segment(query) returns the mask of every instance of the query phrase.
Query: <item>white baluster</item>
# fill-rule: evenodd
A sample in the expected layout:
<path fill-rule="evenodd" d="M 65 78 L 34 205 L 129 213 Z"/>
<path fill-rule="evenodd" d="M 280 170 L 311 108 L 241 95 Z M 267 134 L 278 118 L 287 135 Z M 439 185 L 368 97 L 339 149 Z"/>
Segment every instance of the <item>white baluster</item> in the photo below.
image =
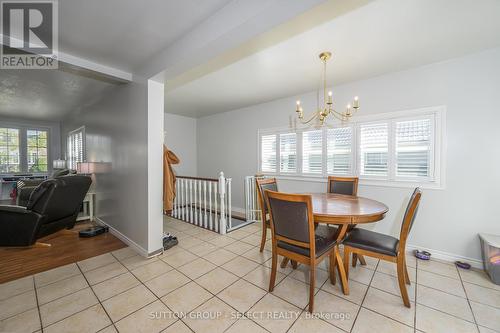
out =
<path fill-rule="evenodd" d="M 218 226 L 219 226 L 218 211 L 218 183 L 214 183 L 214 202 L 215 206 L 214 215 L 214 229 L 211 229 L 216 232 L 218 232 L 219 231 Z"/>
<path fill-rule="evenodd" d="M 226 226 L 227 220 L 225 214 L 226 207 L 225 206 L 225 194 L 226 196 L 225 190 L 225 188 L 226 190 L 224 173 L 220 171 L 219 178 L 219 185 L 220 207 L 220 214 L 219 233 L 221 234 L 225 234 L 226 232 Z"/>
<path fill-rule="evenodd" d="M 180 219 L 185 221 L 185 179 L 181 179 L 181 204 Z"/>
<path fill-rule="evenodd" d="M 209 182 L 208 185 L 209 203 L 209 230 L 213 230 L 213 220 L 212 203 L 212 182 Z"/>
<path fill-rule="evenodd" d="M 172 215 L 174 217 L 176 217 L 177 213 L 178 194 L 178 189 L 179 183 L 177 179 L 176 178 L 175 185 L 175 196 L 173 204 L 173 208 Z"/>
<path fill-rule="evenodd" d="M 245 177 L 244 189 L 245 193 L 245 217 L 248 222 L 249 220 L 249 216 L 250 212 L 248 208 L 250 205 L 250 199 L 248 195 L 249 184 L 248 179 L 249 181 L 249 176 Z"/>
<path fill-rule="evenodd" d="M 194 224 L 197 225 L 198 225 L 198 204 L 200 204 L 196 201 L 198 201 L 197 193 L 198 187 L 198 180 L 195 180 L 194 183 Z"/>
<path fill-rule="evenodd" d="M 198 183 L 198 212 L 197 210 L 198 216 L 198 224 L 200 227 L 203 226 L 203 221 L 201 211 L 203 207 L 201 204 L 201 180 L 199 180 Z"/>
<path fill-rule="evenodd" d="M 190 182 L 189 191 L 189 197 L 190 213 L 189 222 L 192 223 L 194 222 L 193 211 L 193 181 L 191 178 Z"/>
<path fill-rule="evenodd" d="M 181 208 L 181 220 L 186 221 L 186 217 L 185 213 L 186 209 L 186 192 L 185 194 L 186 188 L 186 180 L 184 179 L 182 179 L 182 192 L 181 197 L 182 195 Z"/>
<path fill-rule="evenodd" d="M 233 179 L 229 178 L 227 180 L 227 199 L 228 221 L 227 225 L 230 231 L 232 228 L 232 212 L 231 193 L 231 186 L 232 180 Z"/>
<path fill-rule="evenodd" d="M 205 180 L 203 183 L 204 191 L 203 190 L 204 199 L 204 221 L 203 225 L 205 229 L 206 228 L 208 227 L 207 222 L 207 187 L 207 183 Z"/>

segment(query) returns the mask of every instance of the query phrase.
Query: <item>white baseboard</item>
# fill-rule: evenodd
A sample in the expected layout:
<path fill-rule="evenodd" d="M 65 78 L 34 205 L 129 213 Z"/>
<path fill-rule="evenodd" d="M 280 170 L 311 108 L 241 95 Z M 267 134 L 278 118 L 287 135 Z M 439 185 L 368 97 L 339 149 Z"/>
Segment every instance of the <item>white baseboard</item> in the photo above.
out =
<path fill-rule="evenodd" d="M 152 257 L 162 253 L 155 253 L 151 254 L 145 249 L 113 227 L 98 217 L 95 217 L 96 222 L 99 224 L 107 226 L 109 228 L 109 232 L 115 236 L 133 249 L 139 254 L 146 258 L 148 257 Z"/>
<path fill-rule="evenodd" d="M 414 245 L 408 244 L 406 248 L 408 252 L 413 252 L 414 249 L 423 250 L 429 252 L 432 254 L 431 258 L 436 259 L 443 261 L 450 262 L 460 261 L 469 263 L 473 267 L 479 269 L 483 269 L 483 261 L 475 259 L 461 256 L 454 254 L 446 252 Z"/>

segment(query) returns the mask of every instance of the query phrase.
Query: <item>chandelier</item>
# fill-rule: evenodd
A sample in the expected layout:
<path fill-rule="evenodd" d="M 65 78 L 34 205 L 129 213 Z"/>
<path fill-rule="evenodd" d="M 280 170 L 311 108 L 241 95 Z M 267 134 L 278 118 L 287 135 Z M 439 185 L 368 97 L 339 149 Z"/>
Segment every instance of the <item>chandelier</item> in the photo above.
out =
<path fill-rule="evenodd" d="M 323 106 L 320 108 L 319 101 L 319 91 L 318 94 L 318 108 L 316 112 L 311 115 L 311 117 L 304 119 L 304 115 L 300 100 L 296 101 L 296 111 L 299 121 L 303 124 L 311 123 L 309 122 L 317 118 L 322 126 L 329 115 L 330 115 L 342 121 L 348 121 L 359 108 L 359 100 L 357 96 L 353 100 L 352 104 L 348 104 L 344 112 L 336 111 L 333 107 L 333 94 L 330 90 L 327 94 L 326 71 L 327 62 L 332 56 L 331 52 L 324 51 L 318 56 L 323 63 Z"/>

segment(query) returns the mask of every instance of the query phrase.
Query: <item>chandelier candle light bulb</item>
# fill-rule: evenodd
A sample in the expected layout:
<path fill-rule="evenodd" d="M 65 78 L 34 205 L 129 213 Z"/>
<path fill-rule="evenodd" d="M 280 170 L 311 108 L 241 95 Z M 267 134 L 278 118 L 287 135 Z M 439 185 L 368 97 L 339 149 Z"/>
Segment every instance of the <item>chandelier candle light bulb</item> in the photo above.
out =
<path fill-rule="evenodd" d="M 336 118 L 342 121 L 347 121 L 359 108 L 359 100 L 358 96 L 354 97 L 352 104 L 348 104 L 345 112 L 338 112 L 332 107 L 333 103 L 333 92 L 329 90 L 327 94 L 326 83 L 326 68 L 327 62 L 332 56 L 331 52 L 323 52 L 318 56 L 323 63 L 323 107 L 319 107 L 317 111 L 313 113 L 311 117 L 306 120 L 304 120 L 303 110 L 301 106 L 300 100 L 297 100 L 296 105 L 296 112 L 299 119 L 301 123 L 305 124 L 309 123 L 315 119 L 318 119 L 321 125 L 323 125 L 328 116 L 331 115 Z"/>

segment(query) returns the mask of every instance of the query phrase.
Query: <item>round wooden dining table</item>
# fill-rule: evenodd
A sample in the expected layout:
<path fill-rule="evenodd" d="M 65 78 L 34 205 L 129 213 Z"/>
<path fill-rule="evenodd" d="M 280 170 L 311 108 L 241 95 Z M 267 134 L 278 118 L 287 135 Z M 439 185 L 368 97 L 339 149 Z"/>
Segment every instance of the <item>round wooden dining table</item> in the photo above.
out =
<path fill-rule="evenodd" d="M 378 201 L 358 196 L 345 195 L 328 193 L 304 193 L 312 195 L 313 212 L 315 223 L 333 224 L 338 226 L 336 238 L 339 245 L 347 233 L 358 224 L 372 223 L 382 220 L 388 211 L 388 207 L 384 204 Z M 338 270 L 344 294 L 349 294 L 349 289 L 346 274 L 344 269 L 343 260 L 339 253 L 337 244 L 337 249 L 335 252 L 336 265 Z"/>

